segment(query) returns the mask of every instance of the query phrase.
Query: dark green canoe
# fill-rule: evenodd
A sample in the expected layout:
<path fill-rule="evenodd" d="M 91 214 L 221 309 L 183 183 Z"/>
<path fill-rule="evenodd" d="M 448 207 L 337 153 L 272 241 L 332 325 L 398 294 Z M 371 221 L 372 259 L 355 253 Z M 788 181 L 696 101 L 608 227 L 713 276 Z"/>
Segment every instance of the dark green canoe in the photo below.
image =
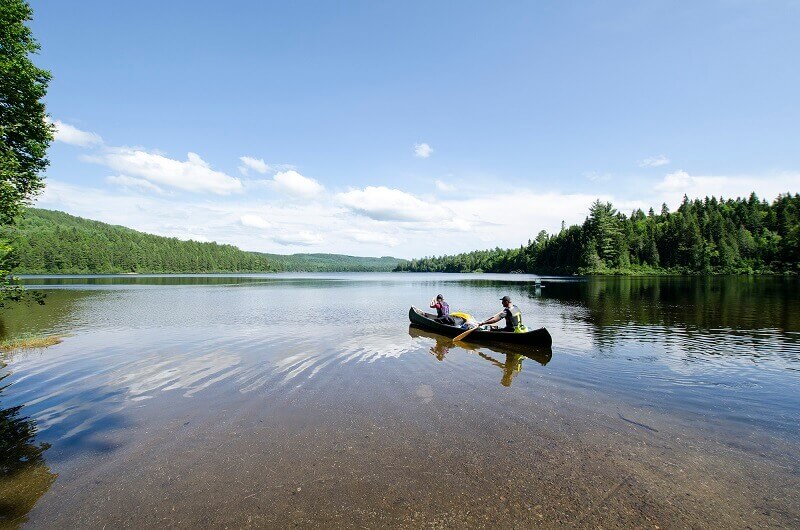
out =
<path fill-rule="evenodd" d="M 502 331 L 490 331 L 478 330 L 471 333 L 465 338 L 465 342 L 519 344 L 548 347 L 552 346 L 552 338 L 546 328 L 541 328 L 523 333 L 518 333 Z M 424 312 L 412 306 L 409 311 L 409 317 L 412 324 L 449 337 L 454 337 L 464 332 L 464 328 L 449 325 L 436 321 L 436 315 Z M 462 319 L 456 319 L 457 323 L 462 323 Z"/>

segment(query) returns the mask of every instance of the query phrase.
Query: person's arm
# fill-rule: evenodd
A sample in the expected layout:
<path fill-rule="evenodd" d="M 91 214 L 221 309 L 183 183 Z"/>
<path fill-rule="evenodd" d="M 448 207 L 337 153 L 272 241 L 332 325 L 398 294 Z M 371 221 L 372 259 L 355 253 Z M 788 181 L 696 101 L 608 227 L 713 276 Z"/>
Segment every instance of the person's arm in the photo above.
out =
<path fill-rule="evenodd" d="M 429 307 L 431 308 L 435 308 L 437 303 L 435 297 L 431 302 Z"/>
<path fill-rule="evenodd" d="M 504 310 L 480 323 L 479 325 L 492 324 L 498 322 L 502 319 L 504 318 L 504 314 L 505 310 Z"/>

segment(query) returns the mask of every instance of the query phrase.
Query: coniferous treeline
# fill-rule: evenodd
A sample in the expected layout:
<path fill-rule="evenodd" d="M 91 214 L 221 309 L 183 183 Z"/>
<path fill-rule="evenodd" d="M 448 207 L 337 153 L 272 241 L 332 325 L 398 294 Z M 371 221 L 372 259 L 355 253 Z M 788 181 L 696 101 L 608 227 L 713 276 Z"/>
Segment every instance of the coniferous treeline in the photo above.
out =
<path fill-rule="evenodd" d="M 558 234 L 550 235 L 542 230 L 533 241 L 517 249 L 500 249 L 477 251 L 448 256 L 422 258 L 399 264 L 395 271 L 444 272 L 511 272 L 580 274 L 672 272 L 698 274 L 753 273 L 800 273 L 800 194 L 779 195 L 770 205 L 752 193 L 749 198 L 689 200 L 686 196 L 676 212 L 670 212 L 665 204 L 660 212 L 636 210 L 629 216 L 617 212 L 611 204 L 598 201 L 592 204 L 589 215 L 583 224 L 562 228 Z"/>
<path fill-rule="evenodd" d="M 31 208 L 26 210 L 14 229 L 6 229 L 7 237 L 13 239 L 15 274 L 58 273 L 69 274 L 138 272 L 143 273 L 261 272 L 296 271 L 390 271 L 401 261 L 392 257 L 374 258 L 321 254 L 278 255 L 243 251 L 232 245 L 182 240 L 143 233 L 131 229 L 76 217 L 62 212 Z"/>

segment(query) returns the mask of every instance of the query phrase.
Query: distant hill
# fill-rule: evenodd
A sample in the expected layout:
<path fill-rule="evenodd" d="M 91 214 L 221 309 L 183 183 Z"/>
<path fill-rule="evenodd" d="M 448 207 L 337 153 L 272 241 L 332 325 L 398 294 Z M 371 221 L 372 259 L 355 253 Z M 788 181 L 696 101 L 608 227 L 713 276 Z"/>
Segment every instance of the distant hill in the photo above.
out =
<path fill-rule="evenodd" d="M 301 254 L 283 255 L 243 251 L 234 246 L 182 240 L 143 233 L 127 228 L 73 216 L 63 212 L 33 208 L 28 208 L 17 227 L 9 231 L 8 236 L 13 239 L 17 261 L 16 274 L 84 274 L 136 272 L 143 273 L 260 272 L 298 271 L 317 272 L 358 271 L 365 272 L 392 271 L 402 260 L 390 257 L 361 257 L 332 254 Z"/>

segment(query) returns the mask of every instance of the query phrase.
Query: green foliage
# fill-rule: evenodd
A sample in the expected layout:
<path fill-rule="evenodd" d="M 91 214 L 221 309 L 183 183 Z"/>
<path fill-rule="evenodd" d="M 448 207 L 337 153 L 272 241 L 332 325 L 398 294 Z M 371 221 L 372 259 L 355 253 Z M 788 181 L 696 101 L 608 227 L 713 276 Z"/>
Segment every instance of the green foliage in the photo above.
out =
<path fill-rule="evenodd" d="M 404 260 L 392 257 L 366 257 L 330 254 L 296 254 L 292 255 L 262 254 L 274 263 L 280 271 L 329 272 L 390 272 Z"/>
<path fill-rule="evenodd" d="M 391 271 L 401 261 L 392 257 L 372 258 L 322 254 L 299 254 L 286 256 L 242 251 L 234 246 L 181 240 L 147 234 L 126 228 L 80 218 L 62 212 L 30 208 L 15 228 L 6 229 L 6 236 L 14 240 L 16 267 L 15 272 L 21 274 L 59 273 L 76 274 L 121 273 L 131 272 L 146 273 L 256 272 L 295 271 Z"/>
<path fill-rule="evenodd" d="M 0 223 L 8 224 L 19 211 L 19 206 L 40 191 L 43 185 L 40 173 L 49 165 L 45 155 L 53 135 L 51 125 L 46 122 L 45 106 L 41 100 L 46 94 L 50 73 L 35 66 L 28 57 L 40 49 L 25 22 L 31 19 L 32 12 L 29 6 L 21 0 L 1 0 L 0 5 L 0 104 L 0 184 L 2 188 L 2 208 L 0 212 Z"/>
<path fill-rule="evenodd" d="M 52 126 L 46 121 L 45 105 L 42 100 L 46 94 L 50 73 L 35 66 L 28 57 L 40 49 L 25 21 L 31 20 L 32 10 L 23 0 L 0 0 L 0 227 L 11 225 L 24 207 L 44 186 L 40 173 L 48 166 L 46 151 L 53 138 Z M 11 301 L 19 301 L 23 296 L 22 290 L 14 285 L 9 273 L 12 267 L 12 254 L 8 239 L 0 239 L 0 307 Z"/>
<path fill-rule="evenodd" d="M 676 212 L 670 213 L 666 205 L 662 205 L 661 214 L 657 216 L 651 207 L 647 215 L 637 209 L 628 217 L 617 212 L 611 204 L 594 201 L 584 225 L 563 228 L 551 237 L 541 231 L 534 241 L 519 249 L 476 251 L 452 256 L 430 257 L 414 260 L 398 266 L 397 271 L 463 272 L 506 272 L 608 274 L 686 273 L 693 274 L 763 273 L 800 273 L 800 195 L 779 195 L 771 205 L 752 194 L 746 199 L 718 200 L 714 198 L 691 201 L 686 197 Z"/>

